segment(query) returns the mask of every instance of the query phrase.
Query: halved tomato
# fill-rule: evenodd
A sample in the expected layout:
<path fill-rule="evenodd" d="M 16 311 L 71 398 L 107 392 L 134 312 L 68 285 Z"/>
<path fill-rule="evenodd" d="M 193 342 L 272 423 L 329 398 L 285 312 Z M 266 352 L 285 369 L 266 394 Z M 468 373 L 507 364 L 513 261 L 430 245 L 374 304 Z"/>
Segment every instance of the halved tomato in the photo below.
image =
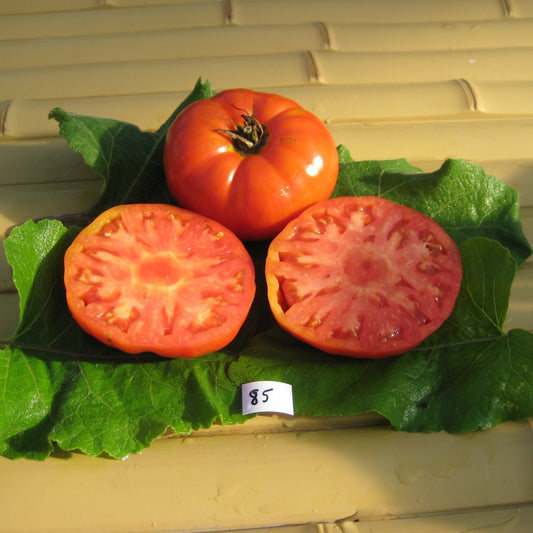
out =
<path fill-rule="evenodd" d="M 220 224 L 205 217 L 177 207 L 158 204 L 134 204 L 114 207 L 104 212 L 80 232 L 66 252 L 64 260 L 65 269 L 64 278 L 68 306 L 74 318 L 85 331 L 107 344 L 129 353 L 151 352 L 168 357 L 194 357 L 220 349 L 233 340 L 247 316 L 255 293 L 255 273 L 253 263 L 242 243 L 232 232 Z"/>
<path fill-rule="evenodd" d="M 447 233 L 433 220 L 414 210 L 379 197 L 342 197 L 324 201 L 310 207 L 285 227 L 270 245 L 265 267 L 269 301 L 273 314 L 281 326 L 296 337 L 326 352 L 346 356 L 377 358 L 401 354 L 413 348 L 439 327 L 450 314 L 460 289 L 462 270 L 459 250 Z"/>

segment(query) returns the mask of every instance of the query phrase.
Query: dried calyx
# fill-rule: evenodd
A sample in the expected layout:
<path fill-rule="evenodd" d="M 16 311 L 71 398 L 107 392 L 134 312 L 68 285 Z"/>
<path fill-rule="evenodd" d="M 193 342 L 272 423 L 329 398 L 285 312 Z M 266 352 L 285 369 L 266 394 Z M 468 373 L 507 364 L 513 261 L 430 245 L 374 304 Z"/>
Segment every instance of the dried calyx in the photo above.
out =
<path fill-rule="evenodd" d="M 249 155 L 259 153 L 261 149 L 267 142 L 269 135 L 266 126 L 261 125 L 259 121 L 252 115 L 247 113 L 244 113 L 240 115 L 244 122 L 236 126 L 236 130 L 229 130 L 219 129 L 213 130 L 224 134 L 231 138 L 233 145 L 237 151 L 243 155 Z"/>

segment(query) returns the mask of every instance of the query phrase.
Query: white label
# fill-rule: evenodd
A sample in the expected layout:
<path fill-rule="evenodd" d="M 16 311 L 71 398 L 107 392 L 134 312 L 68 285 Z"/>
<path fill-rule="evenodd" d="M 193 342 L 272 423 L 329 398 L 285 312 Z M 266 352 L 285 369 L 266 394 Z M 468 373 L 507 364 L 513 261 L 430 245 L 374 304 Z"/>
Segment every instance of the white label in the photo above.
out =
<path fill-rule="evenodd" d="M 281 413 L 294 415 L 292 388 L 291 384 L 273 381 L 258 381 L 247 383 L 242 385 L 242 415 L 265 412 L 274 413 Z"/>

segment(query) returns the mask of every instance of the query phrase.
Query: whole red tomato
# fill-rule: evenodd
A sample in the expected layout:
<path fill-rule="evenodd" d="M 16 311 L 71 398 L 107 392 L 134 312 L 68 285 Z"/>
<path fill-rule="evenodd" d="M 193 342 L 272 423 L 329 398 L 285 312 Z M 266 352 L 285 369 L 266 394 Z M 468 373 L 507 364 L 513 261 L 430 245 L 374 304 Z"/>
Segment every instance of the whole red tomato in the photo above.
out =
<path fill-rule="evenodd" d="M 167 182 L 171 192 L 180 205 L 218 221 L 230 229 L 243 240 L 261 240 L 273 237 L 293 218 L 309 206 L 330 196 L 336 183 L 338 172 L 338 157 L 334 140 L 325 125 L 315 116 L 290 99 L 277 95 L 242 89 L 222 91 L 211 98 L 191 103 L 175 120 L 168 131 L 164 153 L 164 163 Z"/>

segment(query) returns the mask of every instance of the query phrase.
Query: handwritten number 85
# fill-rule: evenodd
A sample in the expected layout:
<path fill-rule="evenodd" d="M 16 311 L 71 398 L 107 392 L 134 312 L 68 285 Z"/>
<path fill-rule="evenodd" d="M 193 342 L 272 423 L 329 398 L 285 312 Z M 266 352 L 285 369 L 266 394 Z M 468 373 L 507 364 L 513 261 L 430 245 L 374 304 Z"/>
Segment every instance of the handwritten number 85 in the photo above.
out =
<path fill-rule="evenodd" d="M 249 395 L 251 399 L 251 405 L 256 405 L 259 403 L 258 392 L 259 394 L 259 389 L 254 389 L 249 392 Z M 271 388 L 263 390 L 261 395 L 263 399 L 262 398 L 262 403 L 266 403 L 269 399 L 268 393 L 272 391 L 273 389 L 274 388 Z"/>

